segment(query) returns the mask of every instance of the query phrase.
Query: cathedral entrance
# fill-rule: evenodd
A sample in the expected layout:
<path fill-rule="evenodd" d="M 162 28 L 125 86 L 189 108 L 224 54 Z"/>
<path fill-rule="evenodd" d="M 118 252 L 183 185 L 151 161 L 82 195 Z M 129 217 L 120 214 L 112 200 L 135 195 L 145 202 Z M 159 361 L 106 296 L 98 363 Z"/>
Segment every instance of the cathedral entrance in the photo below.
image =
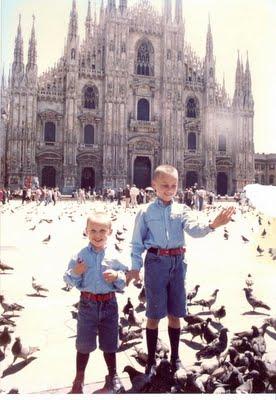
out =
<path fill-rule="evenodd" d="M 218 172 L 217 177 L 217 194 L 223 195 L 227 194 L 228 184 L 228 178 L 226 173 L 224 172 Z"/>
<path fill-rule="evenodd" d="M 150 157 L 138 156 L 137 156 L 134 162 L 134 164 L 133 183 L 139 188 L 145 188 L 151 185 L 151 162 L 149 158 Z"/>
<path fill-rule="evenodd" d="M 44 166 L 42 170 L 42 176 L 41 183 L 42 187 L 45 186 L 51 188 L 57 187 L 56 186 L 56 171 L 54 167 L 52 166 Z"/>
<path fill-rule="evenodd" d="M 198 183 L 198 175 L 196 171 L 188 171 L 186 174 L 186 188 L 192 187 L 195 183 Z"/>
<path fill-rule="evenodd" d="M 82 169 L 81 182 L 81 188 L 87 189 L 92 188 L 92 189 L 95 188 L 95 172 L 93 168 L 91 167 L 86 167 Z"/>

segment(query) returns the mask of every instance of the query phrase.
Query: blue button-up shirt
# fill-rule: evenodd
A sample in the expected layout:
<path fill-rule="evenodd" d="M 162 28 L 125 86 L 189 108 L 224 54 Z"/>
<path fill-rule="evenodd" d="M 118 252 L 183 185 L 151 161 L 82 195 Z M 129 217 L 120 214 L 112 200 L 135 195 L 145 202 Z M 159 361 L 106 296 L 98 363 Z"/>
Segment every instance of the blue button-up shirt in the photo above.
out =
<path fill-rule="evenodd" d="M 154 202 L 147 205 L 145 209 L 140 210 L 136 218 L 134 230 L 131 243 L 132 249 L 131 253 L 132 263 L 132 270 L 139 270 L 143 267 L 142 253 L 151 247 L 164 249 L 177 248 L 185 246 L 185 240 L 184 231 L 193 237 L 202 237 L 213 231 L 208 225 L 200 223 L 190 216 L 190 208 L 182 204 L 176 203 L 172 201 L 170 205 L 165 205 L 158 197 Z"/>
<path fill-rule="evenodd" d="M 96 252 L 90 243 L 70 260 L 67 270 L 64 275 L 64 281 L 70 285 L 75 287 L 81 291 L 91 292 L 97 294 L 104 294 L 113 291 L 120 291 L 125 287 L 126 279 L 124 271 L 129 269 L 123 261 L 114 256 L 114 250 L 111 248 L 107 248 L 103 250 Z M 112 269 L 118 272 L 118 278 L 112 283 L 107 283 L 103 277 L 103 271 L 107 269 Z M 79 275 L 75 274 L 73 271 L 78 259 L 83 261 L 87 267 L 87 269 L 83 274 Z"/>

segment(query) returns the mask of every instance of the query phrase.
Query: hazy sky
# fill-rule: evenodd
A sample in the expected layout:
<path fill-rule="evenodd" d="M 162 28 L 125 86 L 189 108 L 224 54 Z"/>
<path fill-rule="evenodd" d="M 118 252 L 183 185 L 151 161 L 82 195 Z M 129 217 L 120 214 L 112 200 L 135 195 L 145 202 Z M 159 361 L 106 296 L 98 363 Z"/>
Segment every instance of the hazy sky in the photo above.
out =
<path fill-rule="evenodd" d="M 208 21 L 208 14 L 210 15 L 216 61 L 216 75 L 218 82 L 222 83 L 224 73 L 226 88 L 232 99 L 234 89 L 235 73 L 238 49 L 245 63 L 247 50 L 248 51 L 252 80 L 252 87 L 255 104 L 254 134 L 255 152 L 263 152 L 276 153 L 276 125 L 274 120 L 276 113 L 276 0 L 183 0 L 183 14 L 185 21 L 185 40 L 189 43 L 201 59 L 205 53 L 206 34 Z M 13 59 L 14 42 L 18 21 L 18 14 L 22 15 L 21 21 L 24 44 L 24 58 L 26 62 L 28 45 L 32 23 L 32 14 L 35 14 L 35 26 L 37 42 L 38 62 L 39 73 L 43 72 L 48 66 L 52 66 L 62 55 L 67 31 L 72 0 L 1 0 L 1 63 L 5 68 L 6 73 Z M 88 0 L 76 0 L 79 19 L 79 37 L 84 38 L 84 25 L 87 9 Z M 151 0 L 152 4 L 161 11 L 163 0 Z M 92 8 L 99 8 L 101 0 L 91 0 Z M 135 2 L 128 0 L 128 6 Z M 173 8 L 176 0 L 172 0 Z"/>

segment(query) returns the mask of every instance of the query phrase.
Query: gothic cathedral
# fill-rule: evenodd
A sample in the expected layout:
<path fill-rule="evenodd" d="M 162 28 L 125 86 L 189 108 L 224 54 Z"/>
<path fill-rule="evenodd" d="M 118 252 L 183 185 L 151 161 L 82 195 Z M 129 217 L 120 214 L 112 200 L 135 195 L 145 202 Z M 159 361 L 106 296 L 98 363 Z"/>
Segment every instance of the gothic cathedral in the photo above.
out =
<path fill-rule="evenodd" d="M 170 163 L 178 169 L 180 177 L 180 187 L 185 188 L 196 183 L 223 195 L 239 191 L 247 184 L 254 182 L 254 154 L 253 129 L 254 105 L 251 88 L 251 76 L 247 58 L 245 69 L 238 55 L 236 71 L 235 92 L 231 100 L 223 85 L 218 85 L 210 21 L 207 30 L 205 59 L 200 60 L 185 41 L 185 31 L 182 13 L 182 0 L 176 0 L 173 8 L 171 0 L 165 0 L 162 15 L 153 8 L 149 0 L 141 0 L 134 7 L 128 7 L 127 0 L 108 0 L 107 5 L 102 4 L 97 17 L 89 0 L 85 26 L 85 39 L 80 43 L 78 32 L 77 2 L 73 0 L 64 53 L 52 68 L 38 76 L 35 28 L 33 24 L 29 43 L 27 65 L 23 60 L 23 43 L 20 19 L 15 42 L 14 58 L 7 88 L 8 106 L 6 173 L 8 184 L 11 188 L 21 186 L 27 177 L 37 177 L 41 186 L 58 186 L 63 193 L 70 193 L 76 188 L 122 187 L 127 183 L 134 183 L 139 187 L 150 186 L 154 168 L 161 163 Z"/>

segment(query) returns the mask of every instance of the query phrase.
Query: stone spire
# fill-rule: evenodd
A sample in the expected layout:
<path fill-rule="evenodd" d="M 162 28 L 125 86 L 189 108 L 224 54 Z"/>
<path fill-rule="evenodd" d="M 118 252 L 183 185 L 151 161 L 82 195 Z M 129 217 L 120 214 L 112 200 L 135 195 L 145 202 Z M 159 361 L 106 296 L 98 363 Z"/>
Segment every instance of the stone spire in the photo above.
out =
<path fill-rule="evenodd" d="M 19 21 L 17 31 L 17 35 L 15 41 L 14 56 L 14 60 L 12 66 L 12 74 L 14 75 L 22 73 L 24 73 L 23 53 L 23 42 L 21 30 L 21 13 L 19 16 Z"/>
<path fill-rule="evenodd" d="M 164 0 L 164 16 L 165 22 L 171 22 L 172 20 L 172 5 L 171 0 Z"/>
<path fill-rule="evenodd" d="M 76 0 L 73 0 L 72 5 L 72 9 L 70 15 L 70 19 L 68 33 L 68 40 L 71 41 L 74 37 L 76 40 L 78 33 L 78 17 L 76 7 Z"/>
<path fill-rule="evenodd" d="M 33 14 L 33 23 L 31 32 L 31 36 L 29 42 L 28 56 L 28 60 L 26 68 L 27 71 L 31 69 L 36 67 L 37 53 L 36 47 L 35 30 L 34 25 L 35 17 Z"/>
<path fill-rule="evenodd" d="M 182 24 L 183 22 L 182 5 L 182 0 L 175 0 L 175 22 L 178 24 Z"/>
<path fill-rule="evenodd" d="M 243 89 L 242 78 L 243 73 L 241 65 L 239 51 L 238 52 L 237 63 L 236 67 L 235 84 L 235 89 L 233 101 L 234 104 L 237 105 L 241 104 L 242 97 L 243 93 Z"/>
<path fill-rule="evenodd" d="M 126 11 L 127 7 L 127 0 L 120 0 L 119 5 L 119 9 L 121 14 L 122 14 Z"/>
<path fill-rule="evenodd" d="M 253 97 L 252 95 L 251 76 L 249 65 L 248 54 L 247 52 L 246 68 L 245 66 L 244 79 L 243 83 L 244 85 L 244 105 L 246 108 L 253 109 L 254 105 Z"/>
<path fill-rule="evenodd" d="M 212 60 L 213 58 L 213 40 L 212 36 L 210 20 L 210 15 L 209 17 L 208 28 L 206 42 L 206 58 L 209 58 L 207 59 Z"/>
<path fill-rule="evenodd" d="M 88 7 L 86 19 L 85 25 L 86 33 L 86 39 L 90 39 L 88 38 L 91 37 L 92 33 L 92 24 L 91 9 L 91 1 L 89 0 L 88 3 Z"/>

